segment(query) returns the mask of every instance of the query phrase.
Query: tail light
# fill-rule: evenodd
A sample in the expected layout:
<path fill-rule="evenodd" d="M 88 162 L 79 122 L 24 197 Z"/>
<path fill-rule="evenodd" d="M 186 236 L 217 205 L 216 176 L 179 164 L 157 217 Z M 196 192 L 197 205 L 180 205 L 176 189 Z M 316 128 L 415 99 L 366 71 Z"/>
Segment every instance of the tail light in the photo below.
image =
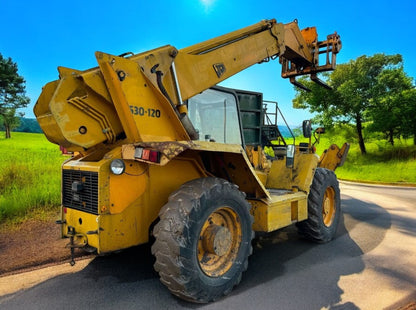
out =
<path fill-rule="evenodd" d="M 146 161 L 152 162 L 155 163 L 160 163 L 160 152 L 158 151 L 153 150 L 145 148 L 139 147 L 138 146 L 135 150 L 134 158 L 139 159 Z"/>

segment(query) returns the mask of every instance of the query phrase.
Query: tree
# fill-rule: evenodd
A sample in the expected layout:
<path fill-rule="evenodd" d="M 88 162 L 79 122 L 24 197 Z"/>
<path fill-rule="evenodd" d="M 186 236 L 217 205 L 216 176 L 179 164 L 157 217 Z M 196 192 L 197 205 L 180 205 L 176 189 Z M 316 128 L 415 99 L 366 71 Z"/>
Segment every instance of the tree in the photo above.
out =
<path fill-rule="evenodd" d="M 414 88 L 407 90 L 403 91 L 402 95 L 401 100 L 403 106 L 401 116 L 402 114 L 402 133 L 405 138 L 413 136 L 413 142 L 416 146 L 416 88 L 412 87 Z"/>
<path fill-rule="evenodd" d="M 403 135 L 409 135 L 409 131 L 416 119 L 415 111 L 414 107 L 416 103 L 415 98 L 411 96 L 411 90 L 414 89 L 412 78 L 408 77 L 403 70 L 402 66 L 395 68 L 387 69 L 380 73 L 377 79 L 377 85 L 373 88 L 375 89 L 369 113 L 372 120 L 369 130 L 374 131 L 383 132 L 388 142 L 394 146 L 394 138 L 399 138 Z M 412 134 L 416 132 L 411 130 Z"/>
<path fill-rule="evenodd" d="M 31 100 L 25 96 L 25 81 L 23 77 L 18 74 L 18 68 L 16 63 L 14 63 L 10 57 L 6 59 L 0 53 L 0 118 L 1 118 L 5 129 L 6 139 L 11 137 L 11 130 L 18 125 L 18 119 L 16 116 L 16 111 L 17 109 L 26 107 Z"/>
<path fill-rule="evenodd" d="M 335 122 L 350 122 L 354 123 L 357 133 L 359 146 L 362 154 L 366 154 L 366 149 L 363 134 L 363 124 L 368 118 L 371 104 L 378 88 L 378 76 L 385 70 L 402 66 L 402 59 L 401 55 L 392 55 L 376 54 L 370 57 L 362 56 L 345 64 L 338 65 L 337 69 L 330 74 L 326 74 L 328 83 L 334 90 L 329 90 L 321 88 L 317 85 L 313 85 L 313 82 L 303 79 L 300 81 L 313 91 L 309 93 L 299 89 L 293 102 L 295 108 L 307 108 L 312 112 L 317 112 L 321 113 L 321 120 L 325 126 L 331 125 Z"/>

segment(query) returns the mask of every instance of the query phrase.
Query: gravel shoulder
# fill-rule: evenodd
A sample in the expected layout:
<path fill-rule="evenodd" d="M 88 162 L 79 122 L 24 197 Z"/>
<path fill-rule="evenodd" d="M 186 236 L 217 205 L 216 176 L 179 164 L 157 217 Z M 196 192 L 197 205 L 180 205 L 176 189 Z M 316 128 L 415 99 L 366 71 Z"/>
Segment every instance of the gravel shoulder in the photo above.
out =
<path fill-rule="evenodd" d="M 33 219 L 27 220 L 15 227 L 10 228 L 4 227 L 0 230 L 0 277 L 6 276 L 52 265 L 68 262 L 70 261 L 70 249 L 65 247 L 68 243 L 70 239 L 62 239 L 60 235 L 60 226 L 54 222 L 59 216 L 52 215 L 46 220 L 35 220 Z M 88 254 L 76 249 L 76 255 L 77 261 Z"/>

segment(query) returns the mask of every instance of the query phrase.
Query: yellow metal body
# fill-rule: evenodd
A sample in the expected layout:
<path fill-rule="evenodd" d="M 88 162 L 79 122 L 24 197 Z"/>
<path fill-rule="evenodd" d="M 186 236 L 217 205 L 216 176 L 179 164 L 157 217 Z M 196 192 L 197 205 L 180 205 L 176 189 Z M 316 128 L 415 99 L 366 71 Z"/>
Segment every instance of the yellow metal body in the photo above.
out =
<path fill-rule="evenodd" d="M 75 159 L 68 162 L 63 166 L 64 170 L 94 171 L 98 173 L 98 214 L 94 215 L 82 211 L 64 207 L 63 218 L 66 222 L 63 226 L 63 236 L 67 235 L 68 225 L 73 226 L 77 232 L 85 235 L 89 245 L 97 249 L 99 254 L 109 252 L 148 242 L 150 225 L 156 220 L 159 210 L 166 202 L 168 195 L 184 183 L 193 179 L 206 176 L 204 172 L 199 169 L 198 165 L 193 158 L 177 157 L 164 166 L 146 164 L 131 160 L 126 160 L 126 172 L 121 175 L 115 175 L 111 173 L 109 167 L 111 160 L 122 156 L 120 147 L 108 153 L 102 160 L 95 162 L 85 162 Z"/>
<path fill-rule="evenodd" d="M 307 218 L 307 195 L 318 160 L 315 154 L 296 153 L 294 168 L 285 168 L 285 160 L 274 160 L 268 173 L 263 172 L 264 182 L 257 176 L 260 171 L 255 169 L 241 146 L 199 141 L 189 144 L 187 150 L 162 165 L 150 164 L 134 160 L 130 145 L 118 147 L 105 154 L 104 158 L 96 162 L 86 161 L 84 157 L 75 158 L 64 164 L 63 170 L 98 172 L 98 214 L 94 215 L 82 211 L 64 207 L 63 219 L 66 223 L 62 227 L 63 236 L 67 236 L 68 226 L 74 227 L 80 243 L 89 245 L 97 249 L 98 253 L 105 253 L 115 251 L 148 242 L 149 234 L 152 225 L 157 219 L 159 210 L 166 202 L 169 195 L 189 180 L 212 175 L 212 172 L 205 171 L 197 155 L 203 152 L 213 161 L 221 160 L 221 169 L 226 169 L 227 173 L 222 175 L 220 171 L 215 171 L 216 176 L 228 177 L 253 199 L 248 200 L 253 205 L 252 212 L 254 219 L 253 230 L 270 232 Z M 121 157 L 126 161 L 126 171 L 121 175 L 115 175 L 110 172 L 109 165 L 112 160 Z M 188 144 L 180 141 L 181 147 Z"/>
<path fill-rule="evenodd" d="M 270 199 L 256 200 L 249 200 L 253 207 L 251 212 L 254 217 L 253 229 L 256 231 L 269 232 L 285 227 L 299 221 L 307 219 L 307 194 L 303 192 L 294 192 L 284 191 L 281 193 L 273 193 L 273 191 Z"/>
<path fill-rule="evenodd" d="M 279 57 L 281 62 L 296 65 L 290 67 L 290 76 L 329 70 L 328 66 L 320 68 L 317 37 L 315 30 L 300 31 L 296 22 L 284 25 L 273 20 L 266 20 L 257 24 L 193 46 L 179 50 L 171 46 L 165 46 L 126 58 L 97 52 L 98 67 L 83 71 L 59 67 L 59 80 L 46 84 L 33 110 L 48 140 L 80 154 L 63 165 L 62 235 L 74 238 L 75 244 L 92 246 L 99 253 L 111 252 L 148 242 L 152 227 L 162 206 L 167 202 L 169 195 L 189 180 L 211 176 L 223 178 L 239 186 L 253 207 L 254 231 L 271 231 L 307 218 L 307 197 L 318 159 L 315 154 L 297 149 L 293 167 L 287 167 L 284 159 L 267 159 L 261 146 L 244 148 L 240 145 L 201 141 L 187 115 L 186 100 L 254 64 Z M 125 172 L 119 176 L 110 172 L 110 163 L 115 159 L 122 159 L 125 164 Z M 157 153 L 157 159 L 153 162 L 135 155 L 139 148 Z M 209 252 L 211 244 L 200 244 L 201 248 Z M 330 44 L 340 43 L 339 37 L 334 36 Z M 221 230 L 214 235 L 221 236 Z"/>
<path fill-rule="evenodd" d="M 314 53 L 317 47 L 307 43 L 295 21 L 284 25 L 273 20 L 267 20 L 217 38 L 180 50 L 168 45 L 126 58 L 97 52 L 96 56 L 99 67 L 84 71 L 59 67 L 60 79 L 46 85 L 34 108 L 37 119 L 49 140 L 71 150 L 87 149 L 102 143 L 113 143 L 125 136 L 124 143 L 189 140 L 189 134 L 181 122 L 177 106 L 181 106 L 183 101 L 220 82 L 252 65 L 274 57 L 279 57 L 281 61 L 297 64 L 301 69 L 291 68 L 291 76 L 319 72 L 319 54 Z"/>
<path fill-rule="evenodd" d="M 319 167 L 320 167 L 335 171 L 336 167 L 341 167 L 344 163 L 348 153 L 350 145 L 348 143 L 344 143 L 344 144 L 340 149 L 337 145 L 333 144 L 326 150 L 324 152 L 321 156 L 319 162 Z"/>
<path fill-rule="evenodd" d="M 294 159 L 293 167 L 288 168 L 284 159 L 275 160 L 271 162 L 271 167 L 266 175 L 265 184 L 268 189 L 269 197 L 258 200 L 252 200 L 249 202 L 253 205 L 252 212 L 254 219 L 253 229 L 257 231 L 269 232 L 289 225 L 295 222 L 303 220 L 307 218 L 307 198 L 317 164 L 319 159 L 317 155 L 309 152 L 300 151 L 297 147 Z"/>

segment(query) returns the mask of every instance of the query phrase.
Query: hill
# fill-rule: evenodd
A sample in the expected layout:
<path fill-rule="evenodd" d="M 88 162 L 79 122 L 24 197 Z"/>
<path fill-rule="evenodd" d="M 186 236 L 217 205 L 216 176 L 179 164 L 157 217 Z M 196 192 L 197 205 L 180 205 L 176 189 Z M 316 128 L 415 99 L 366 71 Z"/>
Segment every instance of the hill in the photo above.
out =
<path fill-rule="evenodd" d="M 11 131 L 16 132 L 36 133 L 43 133 L 36 119 L 34 118 L 29 118 L 19 117 L 19 119 L 20 125 L 16 128 Z M 0 131 L 4 131 L 5 130 L 4 126 L 0 123 Z"/>
<path fill-rule="evenodd" d="M 292 137 L 292 136 L 288 128 L 288 127 L 282 125 L 278 125 L 279 130 L 282 135 L 284 138 L 288 138 Z M 289 128 L 293 131 L 294 128 L 293 127 Z"/>
<path fill-rule="evenodd" d="M 20 123 L 19 127 L 16 128 L 12 131 L 18 132 L 37 133 L 43 133 L 36 119 L 32 118 L 27 118 L 21 117 L 20 119 Z"/>

